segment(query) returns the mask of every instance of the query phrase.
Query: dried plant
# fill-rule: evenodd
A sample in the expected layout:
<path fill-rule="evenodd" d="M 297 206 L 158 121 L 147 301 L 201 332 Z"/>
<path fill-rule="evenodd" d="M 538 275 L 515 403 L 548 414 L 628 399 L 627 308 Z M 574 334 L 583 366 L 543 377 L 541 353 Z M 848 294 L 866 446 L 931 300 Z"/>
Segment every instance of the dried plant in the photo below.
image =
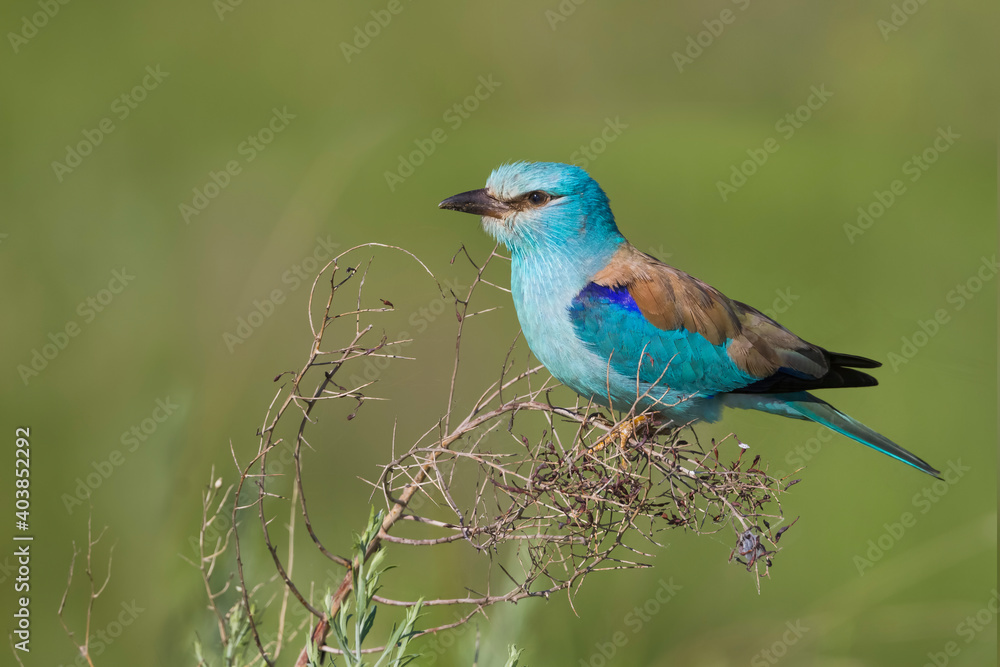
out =
<path fill-rule="evenodd" d="M 367 243 L 336 256 L 317 276 L 309 296 L 309 323 L 312 335 L 304 364 L 277 392 L 260 427 L 258 450 L 250 461 L 240 464 L 232 512 L 238 588 L 249 629 L 263 662 L 273 664 L 306 623 L 291 628 L 289 608 L 297 605 L 309 612 L 309 629 L 295 665 L 318 664 L 324 656 L 359 650 L 360 643 L 345 649 L 343 614 L 366 563 L 391 544 L 402 550 L 461 541 L 479 553 L 487 566 L 477 593 L 457 598 L 436 597 L 428 590 L 421 601 L 398 600 L 366 590 L 373 604 L 402 608 L 452 606 L 460 609 L 455 621 L 406 635 L 441 632 L 465 623 L 491 605 L 564 592 L 570 601 L 591 572 L 645 567 L 664 530 L 681 527 L 698 534 L 734 530 L 737 545 L 730 557 L 745 563 L 760 585 L 783 529 L 772 535 L 770 526 L 781 524 L 779 494 L 785 481 L 770 477 L 758 458 L 744 457 L 745 448 L 732 437 L 702 445 L 690 427 L 661 423 L 654 415 L 632 412 L 611 419 L 612 411 L 597 405 L 556 406 L 549 395 L 556 385 L 542 366 L 515 367 L 524 345 L 513 344 L 496 378 L 468 408 L 459 408 L 458 388 L 465 323 L 494 309 L 479 305 L 480 290 L 504 289 L 483 277 L 490 263 L 507 259 L 494 250 L 479 264 L 462 248 L 451 261 L 464 257 L 472 274 L 471 285 L 461 293 L 441 291 L 456 314 L 455 352 L 447 401 L 426 432 L 388 462 L 370 483 L 385 502 L 384 514 L 352 558 L 335 554 L 322 542 L 308 502 L 302 467 L 312 451 L 329 445 L 309 439 L 316 413 L 331 402 L 349 401 L 349 420 L 371 399 L 373 381 L 351 383 L 343 379 L 365 358 L 406 358 L 396 353 L 407 340 L 393 340 L 376 330 L 375 319 L 395 308 L 389 300 L 370 300 L 364 290 L 375 248 L 403 253 L 432 277 L 430 270 L 413 254 L 394 246 Z M 320 554 L 344 571 L 336 590 L 318 598 L 311 593 L 312 584 L 293 577 L 297 529 L 305 529 Z M 270 598 L 258 604 L 259 589 L 267 582 L 246 572 L 244 551 L 262 536 L 281 589 Z M 226 544 L 218 540 L 201 554 L 204 582 L 225 643 L 230 640 L 205 567 L 211 567 Z M 288 482 L 269 473 L 268 461 L 281 446 L 292 448 L 295 473 Z M 276 616 L 277 632 L 265 637 L 257 610 L 267 608 Z M 277 517 L 287 517 L 287 534 L 274 534 Z M 364 650 L 385 655 L 397 640 L 390 637 L 388 646 Z M 329 644 L 332 627 L 338 640 Z M 278 540 L 288 541 L 283 554 Z"/>
<path fill-rule="evenodd" d="M 72 586 L 75 567 L 80 552 L 74 540 L 72 544 L 72 554 L 67 577 L 67 583 L 57 611 L 57 615 L 65 633 L 76 649 L 79 656 L 83 658 L 89 667 L 94 667 L 91 650 L 93 614 L 95 603 L 105 590 L 110 580 L 114 544 L 108 550 L 107 572 L 103 581 L 99 583 L 94 571 L 93 560 L 94 549 L 105 535 L 107 528 L 102 528 L 96 537 L 92 534 L 92 510 L 88 512 L 87 531 L 87 542 L 85 554 L 85 572 L 89 586 L 82 641 L 67 623 L 65 616 L 67 602 Z M 21 665 L 20 658 L 15 651 L 15 656 Z"/>

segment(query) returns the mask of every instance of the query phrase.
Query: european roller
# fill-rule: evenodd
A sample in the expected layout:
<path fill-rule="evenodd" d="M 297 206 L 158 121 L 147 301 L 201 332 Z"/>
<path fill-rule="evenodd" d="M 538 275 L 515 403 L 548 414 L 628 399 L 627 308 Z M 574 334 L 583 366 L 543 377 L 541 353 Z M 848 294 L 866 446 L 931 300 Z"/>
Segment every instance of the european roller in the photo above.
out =
<path fill-rule="evenodd" d="M 517 162 L 494 169 L 484 188 L 465 192 L 443 200 L 438 207 L 482 216 L 483 228 L 506 246 L 511 255 L 511 292 L 522 331 L 532 352 L 556 379 L 589 400 L 623 411 L 653 412 L 679 425 L 699 420 L 716 422 L 726 408 L 752 409 L 792 418 L 811 420 L 932 475 L 940 475 L 928 463 L 810 393 L 817 389 L 872 386 L 878 381 L 862 370 L 881 366 L 878 362 L 859 356 L 831 352 L 800 338 L 757 309 L 729 298 L 707 284 L 634 248 L 619 231 L 604 191 L 583 169 L 566 164 Z"/>

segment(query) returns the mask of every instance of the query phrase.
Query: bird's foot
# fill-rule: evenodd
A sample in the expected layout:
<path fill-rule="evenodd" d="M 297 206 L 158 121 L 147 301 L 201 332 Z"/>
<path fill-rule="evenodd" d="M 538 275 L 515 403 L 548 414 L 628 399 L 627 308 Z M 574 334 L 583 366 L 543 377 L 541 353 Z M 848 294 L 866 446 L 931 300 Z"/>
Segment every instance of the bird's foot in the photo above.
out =
<path fill-rule="evenodd" d="M 592 453 L 602 450 L 610 441 L 615 440 L 618 442 L 623 457 L 627 451 L 627 445 L 629 440 L 642 425 L 652 423 L 654 418 L 650 415 L 638 415 L 619 424 L 606 434 L 592 447 L 587 452 Z"/>

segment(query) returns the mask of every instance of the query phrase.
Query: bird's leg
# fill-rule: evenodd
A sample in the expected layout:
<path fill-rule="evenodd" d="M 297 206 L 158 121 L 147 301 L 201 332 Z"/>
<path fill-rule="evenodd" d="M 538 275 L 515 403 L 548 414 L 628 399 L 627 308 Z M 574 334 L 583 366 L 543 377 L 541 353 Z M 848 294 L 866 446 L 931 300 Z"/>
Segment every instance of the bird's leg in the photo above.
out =
<path fill-rule="evenodd" d="M 627 451 L 627 445 L 628 441 L 634 434 L 640 425 L 652 421 L 651 415 L 638 415 L 621 423 L 606 434 L 592 447 L 588 451 L 588 453 L 596 452 L 601 450 L 613 439 L 618 441 L 622 457 L 624 457 Z"/>

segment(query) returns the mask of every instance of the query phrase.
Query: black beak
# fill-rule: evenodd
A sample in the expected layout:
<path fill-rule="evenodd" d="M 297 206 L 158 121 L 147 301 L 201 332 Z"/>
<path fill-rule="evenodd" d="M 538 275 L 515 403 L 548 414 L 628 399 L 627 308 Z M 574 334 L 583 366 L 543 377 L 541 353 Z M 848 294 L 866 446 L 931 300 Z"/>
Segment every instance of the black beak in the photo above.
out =
<path fill-rule="evenodd" d="M 501 219 L 510 211 L 510 207 L 505 203 L 489 195 L 485 189 L 479 189 L 458 194 L 448 198 L 439 203 L 439 208 L 452 210 Z"/>

